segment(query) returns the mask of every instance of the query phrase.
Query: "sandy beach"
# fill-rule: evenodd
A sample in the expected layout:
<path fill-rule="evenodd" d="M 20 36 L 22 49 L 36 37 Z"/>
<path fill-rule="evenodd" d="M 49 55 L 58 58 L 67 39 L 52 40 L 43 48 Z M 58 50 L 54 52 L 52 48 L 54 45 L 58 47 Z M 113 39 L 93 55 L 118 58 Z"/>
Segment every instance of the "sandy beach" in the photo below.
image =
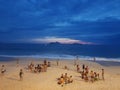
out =
<path fill-rule="evenodd" d="M 113 65 L 107 66 L 94 62 L 89 61 L 77 60 L 76 63 L 79 64 L 81 70 L 81 66 L 84 64 L 90 67 L 89 68 L 89 69 L 100 73 L 100 80 L 96 81 L 92 83 L 91 81 L 86 82 L 82 79 L 80 78 L 81 74 L 76 71 L 76 66 L 74 66 L 74 60 L 61 60 L 60 59 L 59 64 L 57 67 L 56 60 L 49 60 L 51 63 L 51 67 L 48 67 L 47 72 L 33 73 L 26 69 L 29 63 L 32 61 L 36 64 L 43 63 L 43 61 L 42 60 L 24 59 L 23 60 L 19 60 L 19 66 L 16 66 L 16 61 L 4 61 L 0 62 L 0 66 L 4 64 L 6 69 L 4 76 L 1 75 L 0 78 L 0 90 L 120 90 L 120 67 L 118 64 L 117 66 Z M 63 88 L 62 86 L 57 84 L 57 77 L 58 79 L 61 75 L 62 74 L 63 74 L 66 73 L 70 76 L 71 74 L 73 77 L 73 83 L 63 85 Z M 19 78 L 19 73 L 20 69 L 23 69 L 24 75 L 23 74 L 23 79 L 21 82 Z M 102 67 L 105 71 L 105 80 L 101 80 L 101 71 Z M 69 69 L 64 69 L 64 66 L 67 66 L 68 68 Z"/>

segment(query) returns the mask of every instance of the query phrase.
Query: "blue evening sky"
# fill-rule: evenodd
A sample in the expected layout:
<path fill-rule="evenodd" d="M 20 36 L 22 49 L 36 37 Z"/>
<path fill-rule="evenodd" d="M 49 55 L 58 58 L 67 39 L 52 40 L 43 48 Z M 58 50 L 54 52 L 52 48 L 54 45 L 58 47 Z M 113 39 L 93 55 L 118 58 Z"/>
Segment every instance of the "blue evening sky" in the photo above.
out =
<path fill-rule="evenodd" d="M 120 44 L 120 0 L 0 0 L 0 42 L 43 42 L 51 42 L 58 41 L 66 43 L 75 42 L 87 44 L 95 43 L 100 44 Z"/>

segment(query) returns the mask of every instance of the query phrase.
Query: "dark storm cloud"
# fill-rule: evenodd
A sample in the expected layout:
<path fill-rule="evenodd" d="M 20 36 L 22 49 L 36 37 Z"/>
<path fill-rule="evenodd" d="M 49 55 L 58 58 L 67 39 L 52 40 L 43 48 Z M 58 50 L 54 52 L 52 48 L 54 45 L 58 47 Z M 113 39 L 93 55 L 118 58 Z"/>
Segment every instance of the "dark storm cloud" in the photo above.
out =
<path fill-rule="evenodd" d="M 119 13 L 120 7 L 120 1 L 118 0 L 0 0 L 0 41 L 6 41 L 4 42 L 12 41 L 19 42 L 19 40 L 26 39 L 24 40 L 36 38 L 53 37 L 69 38 L 86 41 L 91 42 L 106 44 L 108 44 L 119 43 L 120 25 L 120 11 Z"/>

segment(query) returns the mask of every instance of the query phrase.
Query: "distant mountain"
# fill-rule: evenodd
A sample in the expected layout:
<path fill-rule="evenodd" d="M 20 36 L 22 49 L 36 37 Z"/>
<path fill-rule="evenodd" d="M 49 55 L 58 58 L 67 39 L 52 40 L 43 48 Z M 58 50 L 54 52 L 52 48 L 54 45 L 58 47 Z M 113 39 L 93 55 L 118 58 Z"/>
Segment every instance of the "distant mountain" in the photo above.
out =
<path fill-rule="evenodd" d="M 47 44 L 48 45 L 84 45 L 82 44 L 77 43 L 69 44 L 64 44 L 57 42 L 52 42 Z"/>

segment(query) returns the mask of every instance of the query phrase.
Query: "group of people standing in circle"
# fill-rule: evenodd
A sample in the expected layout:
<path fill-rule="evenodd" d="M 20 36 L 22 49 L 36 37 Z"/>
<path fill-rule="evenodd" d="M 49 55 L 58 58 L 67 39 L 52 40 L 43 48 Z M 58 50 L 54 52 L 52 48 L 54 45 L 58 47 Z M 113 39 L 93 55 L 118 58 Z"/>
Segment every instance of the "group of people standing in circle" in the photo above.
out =
<path fill-rule="evenodd" d="M 85 80 L 86 82 L 90 81 L 93 82 L 101 79 L 104 80 L 104 69 L 101 69 L 101 77 L 100 79 L 100 74 L 97 72 L 92 70 L 90 71 L 89 67 L 84 64 L 83 64 L 81 68 L 83 69 L 81 70 L 80 71 L 80 66 L 78 65 L 76 65 L 76 68 L 77 72 L 81 74 L 81 79 Z"/>

